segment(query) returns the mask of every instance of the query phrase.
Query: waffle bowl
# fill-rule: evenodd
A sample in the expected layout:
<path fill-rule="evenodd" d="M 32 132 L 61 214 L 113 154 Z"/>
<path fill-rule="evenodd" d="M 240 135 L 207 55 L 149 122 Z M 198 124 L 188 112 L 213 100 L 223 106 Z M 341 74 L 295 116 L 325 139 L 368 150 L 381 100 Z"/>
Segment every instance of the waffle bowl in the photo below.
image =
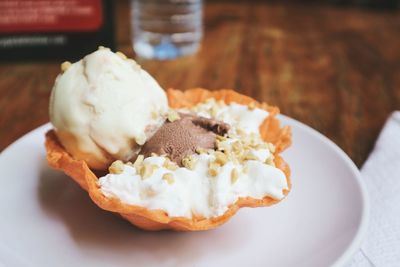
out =
<path fill-rule="evenodd" d="M 67 153 L 58 140 L 54 130 L 50 130 L 46 135 L 45 147 L 46 146 L 48 164 L 53 168 L 61 170 L 87 191 L 91 199 L 101 208 L 108 211 L 116 213 L 136 226 L 145 230 L 155 231 L 165 229 L 170 229 L 178 231 L 196 231 L 212 229 L 224 223 L 228 220 L 242 207 L 256 207 L 269 206 L 277 203 L 280 201 L 266 196 L 262 199 L 256 199 L 249 197 L 240 198 L 233 204 L 229 206 L 227 211 L 223 215 L 211 218 L 195 217 L 190 218 L 182 217 L 169 217 L 167 213 L 161 210 L 150 210 L 144 207 L 122 203 L 119 199 L 105 197 L 97 184 L 98 177 L 88 166 L 85 161 L 73 159 L 71 155 Z M 167 90 L 168 103 L 171 108 L 181 108 L 193 106 L 210 98 L 214 98 L 217 100 L 222 100 L 227 104 L 233 102 L 246 105 L 253 103 L 258 107 L 267 110 L 269 114 L 260 127 L 260 134 L 264 140 L 275 145 L 274 162 L 276 166 L 284 172 L 287 179 L 288 189 L 283 192 L 286 197 L 291 188 L 290 169 L 286 162 L 278 155 L 291 144 L 291 132 L 289 127 L 280 127 L 280 123 L 276 116 L 279 112 L 278 108 L 259 103 L 253 99 L 230 90 L 209 91 L 201 88 L 186 90 L 185 92 L 171 89 Z"/>

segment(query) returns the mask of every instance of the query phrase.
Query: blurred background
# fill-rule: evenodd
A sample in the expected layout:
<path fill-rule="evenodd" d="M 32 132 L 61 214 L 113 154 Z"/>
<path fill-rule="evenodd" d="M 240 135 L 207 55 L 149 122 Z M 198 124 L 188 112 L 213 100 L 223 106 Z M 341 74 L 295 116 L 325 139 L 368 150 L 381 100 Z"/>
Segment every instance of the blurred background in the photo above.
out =
<path fill-rule="evenodd" d="M 200 45 L 196 53 L 163 61 L 137 57 L 133 49 L 135 15 L 131 10 L 131 1 L 123 0 L 112 1 L 86 0 L 28 1 L 0 0 L 0 151 L 27 132 L 48 121 L 48 104 L 51 88 L 64 60 L 75 61 L 102 45 L 124 53 L 129 57 L 134 57 L 165 88 L 171 87 L 184 90 L 188 88 L 203 87 L 211 90 L 229 88 L 248 95 L 260 101 L 279 106 L 282 113 L 307 124 L 326 135 L 348 153 L 358 166 L 362 165 L 388 115 L 400 107 L 400 1 L 394 0 L 247 1 L 203 1 L 201 11 L 202 18 Z"/>

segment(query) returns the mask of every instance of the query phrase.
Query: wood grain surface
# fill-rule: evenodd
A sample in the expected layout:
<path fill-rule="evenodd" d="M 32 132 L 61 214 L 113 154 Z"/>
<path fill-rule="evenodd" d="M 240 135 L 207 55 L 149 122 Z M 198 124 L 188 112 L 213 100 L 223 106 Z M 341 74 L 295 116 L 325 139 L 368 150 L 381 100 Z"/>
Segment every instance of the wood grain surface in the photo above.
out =
<path fill-rule="evenodd" d="M 205 34 L 201 51 L 193 56 L 164 62 L 138 60 L 140 64 L 154 76 L 164 88 L 171 87 L 181 89 L 200 87 L 211 89 L 231 88 L 260 100 L 280 107 L 281 112 L 311 126 L 335 142 L 360 166 L 366 159 L 380 130 L 389 114 L 400 107 L 400 17 L 398 11 L 376 11 L 369 9 L 341 8 L 315 5 L 307 6 L 284 4 L 247 3 L 207 2 L 204 12 Z M 3 149 L 24 134 L 48 121 L 48 105 L 50 92 L 61 62 L 49 63 L 0 63 L 0 149 Z M 134 56 L 131 46 L 128 1 L 117 1 L 117 42 L 119 50 L 130 56 Z"/>

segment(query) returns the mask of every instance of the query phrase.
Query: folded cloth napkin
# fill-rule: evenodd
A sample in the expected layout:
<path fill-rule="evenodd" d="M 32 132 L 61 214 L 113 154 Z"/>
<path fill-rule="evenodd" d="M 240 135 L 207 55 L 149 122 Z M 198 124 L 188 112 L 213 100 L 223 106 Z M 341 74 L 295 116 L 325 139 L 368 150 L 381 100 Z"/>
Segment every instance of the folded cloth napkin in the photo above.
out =
<path fill-rule="evenodd" d="M 380 135 L 370 156 L 361 169 L 362 176 L 368 192 L 370 201 L 370 217 L 368 229 L 362 245 L 360 249 L 347 267 L 400 267 L 400 111 L 395 111 L 387 121 Z"/>

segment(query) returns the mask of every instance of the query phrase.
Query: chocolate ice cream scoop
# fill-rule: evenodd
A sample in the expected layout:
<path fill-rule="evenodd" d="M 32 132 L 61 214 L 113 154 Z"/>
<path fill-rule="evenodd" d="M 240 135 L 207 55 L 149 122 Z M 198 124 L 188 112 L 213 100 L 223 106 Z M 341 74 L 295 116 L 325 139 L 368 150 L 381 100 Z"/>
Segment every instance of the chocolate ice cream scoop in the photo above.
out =
<path fill-rule="evenodd" d="M 146 157 L 154 153 L 158 155 L 167 155 L 169 159 L 175 162 L 180 166 L 182 166 L 182 159 L 195 153 L 197 148 L 210 149 L 215 149 L 216 145 L 216 135 L 224 135 L 229 130 L 230 126 L 223 122 L 212 119 L 186 114 L 180 114 L 180 119 L 176 120 L 172 122 L 166 121 L 158 130 L 143 146 L 140 153 Z"/>

